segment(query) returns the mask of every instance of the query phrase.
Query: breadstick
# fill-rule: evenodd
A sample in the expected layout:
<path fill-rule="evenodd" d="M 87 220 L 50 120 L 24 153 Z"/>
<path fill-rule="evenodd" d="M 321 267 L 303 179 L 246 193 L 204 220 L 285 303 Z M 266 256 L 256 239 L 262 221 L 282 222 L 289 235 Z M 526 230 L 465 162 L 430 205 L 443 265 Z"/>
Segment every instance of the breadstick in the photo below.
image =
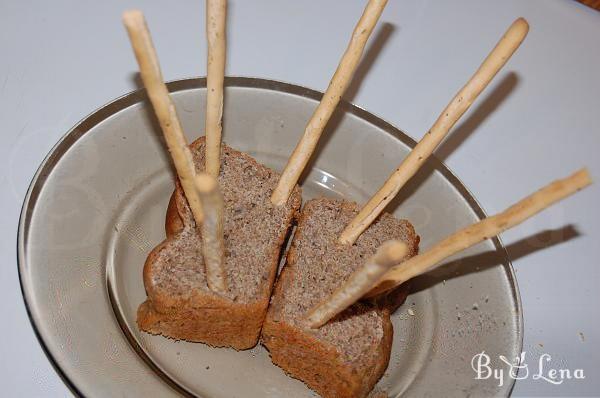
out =
<path fill-rule="evenodd" d="M 204 212 L 204 218 L 201 228 L 201 232 L 203 244 L 202 247 L 208 287 L 214 292 L 225 293 L 227 289 L 226 279 L 223 230 L 223 200 L 216 179 L 209 175 L 204 173 L 199 173 L 195 179 L 195 183 Z"/>
<path fill-rule="evenodd" d="M 439 262 L 450 256 L 468 248 L 484 240 L 489 239 L 521 223 L 546 208 L 591 184 L 591 177 L 585 168 L 564 179 L 555 181 L 510 207 L 503 212 L 485 219 L 461 230 L 444 239 L 427 251 L 395 266 L 383 276 L 373 289 L 366 296 L 370 297 L 391 289 L 412 278 L 434 269 Z"/>
<path fill-rule="evenodd" d="M 528 24 L 522 17 L 514 22 L 468 82 L 456 95 L 443 111 L 430 129 L 394 172 L 380 189 L 364 206 L 359 213 L 348 225 L 343 231 L 339 238 L 339 242 L 343 244 L 353 244 L 360 235 L 384 209 L 404 185 L 420 168 L 458 120 L 465 112 L 517 49 L 525 37 L 529 29 Z"/>
<path fill-rule="evenodd" d="M 220 162 L 220 150 L 222 127 L 223 99 L 223 89 L 225 68 L 226 46 L 225 28 L 226 22 L 226 12 L 227 4 L 226 0 L 206 0 L 206 31 L 208 44 L 207 63 L 207 95 L 205 128 L 206 140 L 206 172 L 215 178 L 219 176 Z"/>
<path fill-rule="evenodd" d="M 302 136 L 290 158 L 271 197 L 271 202 L 278 206 L 285 204 L 300 176 L 307 164 L 327 123 L 348 86 L 360 59 L 368 39 L 388 0 L 370 0 L 365 9 L 353 32 L 350 42 L 338 66 L 322 99 L 308 123 Z"/>
<path fill-rule="evenodd" d="M 361 268 L 357 269 L 346 281 L 321 303 L 311 309 L 306 316 L 308 326 L 312 328 L 317 328 L 325 324 L 332 318 L 347 308 L 359 299 L 372 288 L 373 284 L 379 280 L 390 268 L 402 260 L 408 254 L 408 248 L 405 243 L 397 240 L 391 240 L 383 243 Z"/>
<path fill-rule="evenodd" d="M 184 192 L 197 224 L 201 224 L 203 217 L 202 208 L 194 186 L 195 168 L 192 155 L 190 151 L 176 112 L 175 107 L 170 97 L 163 79 L 155 49 L 143 15 L 139 10 L 130 10 L 123 13 L 123 22 L 127 30 L 140 69 L 140 73 L 145 87 L 162 130 Z"/>

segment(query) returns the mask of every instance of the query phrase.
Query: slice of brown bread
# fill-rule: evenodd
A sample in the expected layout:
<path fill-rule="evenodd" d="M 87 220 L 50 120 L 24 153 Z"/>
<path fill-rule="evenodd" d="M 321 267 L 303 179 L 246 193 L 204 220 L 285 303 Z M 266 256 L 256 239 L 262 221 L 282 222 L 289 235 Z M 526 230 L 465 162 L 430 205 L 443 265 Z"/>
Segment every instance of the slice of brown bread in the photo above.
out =
<path fill-rule="evenodd" d="M 222 144 L 222 164 L 219 182 L 224 201 L 224 234 L 228 291 L 223 295 L 215 294 L 207 288 L 202 252 L 202 240 L 182 191 L 178 185 L 170 203 L 166 219 L 167 239 L 156 247 L 149 255 L 144 266 L 143 278 L 148 298 L 138 309 L 138 326 L 144 331 L 177 339 L 206 343 L 213 346 L 225 346 L 237 349 L 247 349 L 256 345 L 264 319 L 277 269 L 281 249 L 288 231 L 299 210 L 301 202 L 301 191 L 297 187 L 285 206 L 278 207 L 271 205 L 270 196 L 280 176 L 272 170 L 259 164 L 250 156 Z M 197 171 L 204 170 L 204 138 L 194 141 L 191 147 Z"/>
<path fill-rule="evenodd" d="M 355 203 L 321 198 L 307 202 L 301 214 L 291 248 L 288 253 L 287 262 L 278 279 L 262 331 L 262 341 L 270 352 L 272 361 L 290 375 L 301 380 L 324 397 L 366 397 L 385 370 L 389 360 L 392 341 L 392 326 L 389 315 L 406 296 L 406 289 L 402 287 L 388 300 L 381 300 L 376 303 L 356 303 L 319 329 L 310 329 L 302 321 L 308 310 L 324 299 L 370 256 L 374 254 L 378 246 L 388 239 L 399 239 L 409 244 L 410 252 L 407 258 L 417 254 L 419 239 L 409 221 L 397 219 L 387 213 L 382 214 L 360 237 L 353 246 L 338 245 L 337 238 L 343 229 L 359 210 Z"/>

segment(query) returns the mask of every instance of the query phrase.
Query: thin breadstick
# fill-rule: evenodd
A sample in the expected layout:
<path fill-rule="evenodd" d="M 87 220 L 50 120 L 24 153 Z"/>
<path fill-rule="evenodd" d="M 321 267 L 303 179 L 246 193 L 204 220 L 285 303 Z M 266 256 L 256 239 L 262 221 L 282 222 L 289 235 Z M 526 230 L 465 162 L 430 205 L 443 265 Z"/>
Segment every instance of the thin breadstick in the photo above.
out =
<path fill-rule="evenodd" d="M 308 123 L 302 136 L 289 160 L 271 197 L 271 202 L 277 206 L 285 204 L 308 162 L 326 125 L 349 84 L 360 59 L 368 39 L 388 0 L 370 0 L 365 9 L 353 32 L 350 42 L 338 66 L 322 99 Z"/>
<path fill-rule="evenodd" d="M 564 179 L 555 181 L 510 207 L 503 212 L 480 221 L 453 234 L 439 242 L 429 250 L 406 261 L 397 265 L 385 274 L 375 286 L 366 296 L 370 297 L 391 289 L 412 278 L 434 269 L 439 262 L 484 240 L 489 239 L 521 223 L 541 211 L 559 201 L 584 188 L 592 183 L 591 178 L 588 172 L 585 168 Z"/>
<path fill-rule="evenodd" d="M 379 247 L 374 255 L 368 259 L 364 265 L 351 274 L 349 278 L 329 296 L 323 301 L 308 312 L 306 319 L 308 326 L 312 328 L 318 328 L 326 323 L 335 316 L 347 308 L 359 299 L 372 288 L 373 284 L 377 281 L 393 266 L 402 260 L 408 254 L 408 246 L 403 242 L 396 240 L 391 240 L 385 242 Z"/>
<path fill-rule="evenodd" d="M 212 291 L 220 293 L 225 293 L 227 289 L 225 265 L 223 227 L 223 200 L 216 179 L 209 175 L 204 173 L 199 173 L 195 179 L 195 183 L 204 212 L 204 218 L 201 228 L 202 241 L 203 243 L 202 248 L 208 286 Z"/>
<path fill-rule="evenodd" d="M 215 178 L 219 176 L 220 162 L 220 150 L 222 127 L 223 99 L 223 91 L 226 51 L 226 34 L 225 29 L 227 4 L 226 0 L 206 0 L 206 31 L 208 44 L 207 59 L 207 95 L 205 128 L 206 140 L 206 172 Z"/>
<path fill-rule="evenodd" d="M 139 10 L 130 10 L 123 13 L 123 22 L 127 30 L 139 66 L 142 79 L 162 130 L 176 169 L 180 182 L 197 224 L 201 224 L 203 217 L 202 208 L 194 186 L 195 168 L 192 155 L 190 151 L 174 106 L 163 79 L 155 49 L 143 15 Z"/>
<path fill-rule="evenodd" d="M 393 199 L 409 179 L 417 172 L 454 125 L 465 112 L 517 49 L 527 34 L 529 27 L 524 18 L 518 18 L 510 27 L 498 43 L 471 78 L 446 107 L 430 129 L 394 172 L 380 189 L 364 206 L 356 217 L 348 224 L 339 237 L 339 242 L 343 244 L 353 244 L 356 240 Z"/>

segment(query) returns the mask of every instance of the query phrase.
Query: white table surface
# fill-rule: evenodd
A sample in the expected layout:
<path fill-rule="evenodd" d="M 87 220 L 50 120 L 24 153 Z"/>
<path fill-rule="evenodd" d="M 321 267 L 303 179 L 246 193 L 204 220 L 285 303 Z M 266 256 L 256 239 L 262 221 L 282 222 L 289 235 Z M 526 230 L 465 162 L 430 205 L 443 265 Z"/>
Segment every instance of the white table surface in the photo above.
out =
<path fill-rule="evenodd" d="M 463 84 L 514 18 L 524 15 L 532 27 L 524 44 L 437 152 L 470 189 L 489 213 L 499 211 L 535 188 L 586 164 L 597 180 L 600 176 L 600 13 L 570 1 L 453 1 L 390 0 L 378 31 L 374 32 L 373 48 L 359 72 L 360 82 L 347 97 L 352 101 L 396 125 L 418 140 L 458 88 Z M 0 384 L 6 396 L 67 396 L 71 395 L 44 355 L 27 317 L 19 285 L 15 247 L 19 212 L 26 189 L 39 163 L 62 134 L 97 107 L 135 87 L 132 75 L 138 70 L 119 16 L 125 8 L 139 7 L 146 13 L 167 80 L 205 74 L 204 7 L 203 1 L 91 1 L 59 0 L 34 2 L 1 0 L 0 7 L 0 117 L 3 143 L 0 147 L 0 246 L 3 262 L 0 272 L 0 309 L 3 319 L 0 343 Z M 559 386 L 530 378 L 516 382 L 514 396 L 549 395 L 600 395 L 600 326 L 597 307 L 600 300 L 600 215 L 600 185 L 596 185 L 503 236 L 516 270 L 524 308 L 526 359 L 533 374 L 542 352 L 553 356 L 549 366 L 584 370 L 585 380 L 567 380 Z M 273 78 L 324 90 L 365 1 L 268 1 L 230 0 L 227 74 Z"/>

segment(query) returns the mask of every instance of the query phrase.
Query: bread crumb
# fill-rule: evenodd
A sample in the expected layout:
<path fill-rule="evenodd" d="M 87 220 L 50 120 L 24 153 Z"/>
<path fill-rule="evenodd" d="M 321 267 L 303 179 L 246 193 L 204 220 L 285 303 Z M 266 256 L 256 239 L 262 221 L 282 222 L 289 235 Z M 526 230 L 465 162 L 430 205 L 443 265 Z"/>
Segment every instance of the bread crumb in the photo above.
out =
<path fill-rule="evenodd" d="M 414 247 L 414 230 L 407 221 L 394 218 L 391 214 L 383 213 L 358 239 L 350 248 L 337 244 L 337 238 L 346 225 L 355 217 L 359 210 L 358 204 L 351 202 L 321 198 L 309 201 L 305 204 L 292 245 L 295 251 L 295 262 L 286 264 L 285 272 L 294 277 L 288 280 L 280 276 L 278 283 L 283 283 L 286 288 L 285 296 L 281 302 L 280 313 L 285 320 L 294 325 L 305 327 L 299 323 L 303 314 L 330 294 L 357 268 L 363 264 L 365 259 L 372 255 L 378 246 L 390 239 L 399 239 L 411 245 L 411 255 L 416 251 Z M 363 356 L 374 354 L 368 348 L 383 337 L 384 318 L 378 309 L 364 303 L 356 303 L 318 329 L 306 331 L 335 347 L 347 361 L 354 361 Z"/>
<path fill-rule="evenodd" d="M 224 295 L 231 300 L 243 303 L 253 302 L 263 295 L 273 264 L 267 260 L 273 256 L 274 249 L 278 257 L 281 237 L 285 235 L 294 212 L 292 201 L 288 201 L 284 206 L 273 206 L 270 201 L 270 195 L 280 176 L 272 170 L 258 164 L 249 156 L 222 145 L 222 167 L 218 179 L 224 202 L 224 226 L 225 262 L 228 290 Z M 152 273 L 152 280 L 157 291 L 162 290 L 168 295 L 181 297 L 183 302 L 196 289 L 210 294 L 206 281 L 201 238 L 194 227 L 193 217 L 182 193 L 178 188 L 177 197 L 184 223 L 193 227 L 187 227 L 178 235 L 180 239 L 174 240 L 159 252 Z M 205 145 L 202 141 L 192 152 L 197 170 L 201 171 L 205 162 L 204 151 Z"/>

